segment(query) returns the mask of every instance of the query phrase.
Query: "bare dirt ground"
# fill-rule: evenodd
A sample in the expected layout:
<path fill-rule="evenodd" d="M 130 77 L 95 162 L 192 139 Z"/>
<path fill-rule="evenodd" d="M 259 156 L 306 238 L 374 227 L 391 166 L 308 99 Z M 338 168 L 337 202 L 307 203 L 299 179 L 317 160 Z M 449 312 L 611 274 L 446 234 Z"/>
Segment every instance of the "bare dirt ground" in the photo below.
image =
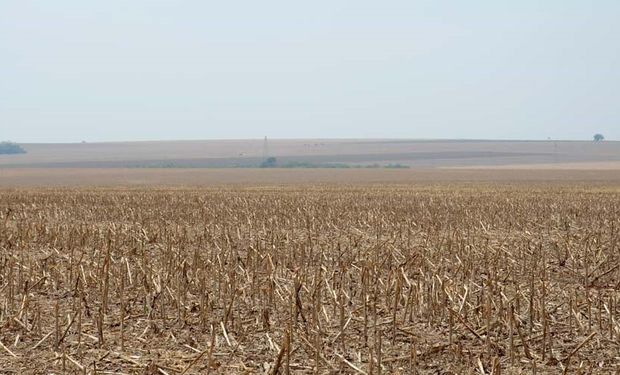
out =
<path fill-rule="evenodd" d="M 344 140 L 324 139 L 280 140 L 268 140 L 268 154 L 277 158 L 283 163 L 289 162 L 323 164 L 328 163 L 342 163 L 350 165 L 360 165 L 396 163 L 420 168 L 548 164 L 569 163 L 620 162 L 620 142 L 609 141 L 597 143 L 589 141 L 472 141 L 428 140 L 393 140 L 355 139 Z M 86 167 L 109 168 L 138 167 L 216 167 L 250 166 L 259 164 L 263 155 L 263 140 L 250 140 L 175 141 L 66 144 L 23 144 L 28 153 L 23 155 L 0 155 L 0 166 L 10 167 L 52 167 L 75 168 Z"/>

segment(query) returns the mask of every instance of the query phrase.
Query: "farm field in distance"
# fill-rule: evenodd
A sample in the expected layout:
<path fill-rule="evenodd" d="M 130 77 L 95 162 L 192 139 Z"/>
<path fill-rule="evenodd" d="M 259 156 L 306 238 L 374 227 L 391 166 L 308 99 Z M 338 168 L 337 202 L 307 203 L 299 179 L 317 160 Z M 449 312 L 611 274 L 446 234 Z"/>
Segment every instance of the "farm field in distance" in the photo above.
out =
<path fill-rule="evenodd" d="M 0 169 L 0 188 L 17 189 L 29 188 L 96 187 L 152 188 L 223 187 L 233 186 L 239 188 L 248 187 L 325 185 L 334 187 L 352 185 L 437 185 L 472 184 L 549 185 L 579 184 L 585 186 L 620 186 L 620 169 L 601 170 L 593 169 L 543 169 L 534 167 L 529 169 L 490 168 L 446 169 L 412 169 L 354 168 L 347 169 L 333 168 L 318 169 L 312 168 L 299 169 L 279 168 L 253 169 L 249 168 L 226 168 L 222 169 L 204 168 L 19 168 Z"/>
<path fill-rule="evenodd" d="M 92 170 L 58 170 L 63 173 L 92 173 L 91 180 L 57 181 L 60 188 L 37 188 L 51 179 L 50 175 L 15 176 L 25 170 L 5 170 L 0 198 L 0 373 L 247 374 L 347 373 L 352 374 L 532 374 L 613 374 L 620 371 L 620 188 L 617 171 L 535 171 L 529 181 L 513 171 L 405 170 L 270 171 L 248 170 L 251 176 L 225 175 L 239 170 L 202 171 L 202 180 L 174 180 L 188 170 L 174 170 L 158 184 L 155 170 L 131 187 L 102 186 Z M 361 173 L 353 183 L 328 173 Z M 99 170 L 112 175 L 129 170 Z"/>
<path fill-rule="evenodd" d="M 215 168 L 245 168 L 258 166 L 264 158 L 265 150 L 268 156 L 276 157 L 280 166 L 345 167 L 389 166 L 394 165 L 415 168 L 430 168 L 479 167 L 491 168 L 517 165 L 526 166 L 542 165 L 575 169 L 620 169 L 620 142 L 614 141 L 595 142 L 589 141 L 508 141 L 486 140 L 431 140 L 379 139 L 268 139 L 266 151 L 263 139 L 238 140 L 174 141 L 140 142 L 41 144 L 22 144 L 27 154 L 13 155 L 0 155 L 0 166 L 7 168 Z"/>

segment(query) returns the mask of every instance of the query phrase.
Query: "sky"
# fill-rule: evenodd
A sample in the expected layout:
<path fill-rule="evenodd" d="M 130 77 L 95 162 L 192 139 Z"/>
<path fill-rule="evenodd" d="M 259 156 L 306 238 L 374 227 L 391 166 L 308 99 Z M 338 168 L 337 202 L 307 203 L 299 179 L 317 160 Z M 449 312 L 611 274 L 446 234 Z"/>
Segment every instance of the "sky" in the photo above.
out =
<path fill-rule="evenodd" d="M 201 0 L 150 1 L 0 0 L 0 139 L 21 142 L 76 142 L 184 139 L 299 138 L 587 139 L 600 132 L 608 139 L 620 139 L 620 1 L 616 0 L 405 0 L 223 1 Z"/>

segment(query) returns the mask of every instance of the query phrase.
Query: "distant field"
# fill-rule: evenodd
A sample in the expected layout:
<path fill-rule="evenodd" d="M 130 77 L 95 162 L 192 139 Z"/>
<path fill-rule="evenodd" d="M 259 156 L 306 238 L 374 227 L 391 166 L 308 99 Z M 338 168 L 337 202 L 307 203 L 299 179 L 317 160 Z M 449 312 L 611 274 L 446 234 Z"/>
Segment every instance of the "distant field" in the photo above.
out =
<path fill-rule="evenodd" d="M 491 166 L 544 164 L 551 167 L 563 164 L 613 162 L 620 162 L 620 142 L 560 141 L 476 141 L 370 140 L 332 140 L 268 140 L 268 155 L 276 157 L 282 165 L 301 163 L 326 166 L 337 164 L 351 166 L 358 166 L 398 164 L 416 168 Z M 28 154 L 18 155 L 0 155 L 0 166 L 8 167 L 65 168 L 206 168 L 254 167 L 261 163 L 263 155 L 263 140 L 216 140 L 212 141 L 182 141 L 58 144 L 23 144 Z"/>
<path fill-rule="evenodd" d="M 219 169 L 167 169 L 76 168 L 72 169 L 62 168 L 10 168 L 0 170 L 0 188 L 83 186 L 100 187 L 128 187 L 149 186 L 176 187 L 195 186 L 218 187 L 232 185 L 236 186 L 317 185 L 362 185 L 369 184 L 410 185 L 414 184 L 491 183 L 534 185 L 563 184 L 577 184 L 616 187 L 620 186 L 620 170 L 546 169 L 521 170 L 480 168 L 476 169 L 244 169 L 237 168 Z"/>
<path fill-rule="evenodd" d="M 144 186 L 149 185 L 176 186 L 269 185 L 294 184 L 406 184 L 444 182 L 568 182 L 566 181 L 617 185 L 620 180 L 620 142 L 483 141 L 359 140 L 268 140 L 268 155 L 276 157 L 280 165 L 335 166 L 340 168 L 256 169 L 263 159 L 263 140 L 178 141 L 110 143 L 56 144 L 23 144 L 28 154 L 18 155 L 0 155 L 0 187 L 41 186 Z M 409 169 L 394 169 L 380 168 L 389 165 L 405 166 Z"/>
<path fill-rule="evenodd" d="M 513 164 L 490 166 L 483 166 L 452 167 L 452 169 L 483 169 L 506 170 L 531 170 L 535 169 L 540 170 L 547 170 L 551 169 L 556 170 L 596 170 L 601 171 L 616 170 L 620 170 L 620 161 L 599 161 L 597 162 L 584 162 L 562 163 L 551 163 L 529 164 Z"/>

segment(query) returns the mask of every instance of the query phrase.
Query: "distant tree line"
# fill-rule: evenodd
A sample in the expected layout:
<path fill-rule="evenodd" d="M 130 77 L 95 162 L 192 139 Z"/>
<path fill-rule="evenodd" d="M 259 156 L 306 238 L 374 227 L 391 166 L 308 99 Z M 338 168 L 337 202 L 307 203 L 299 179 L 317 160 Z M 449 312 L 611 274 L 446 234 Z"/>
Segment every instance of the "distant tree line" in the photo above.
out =
<path fill-rule="evenodd" d="M 294 168 L 299 169 L 306 168 L 310 169 L 315 168 L 331 168 L 329 169 L 338 168 L 378 168 L 401 169 L 408 169 L 410 166 L 397 163 L 392 163 L 383 165 L 378 163 L 366 165 L 358 164 L 349 165 L 351 164 L 334 162 L 322 163 L 316 163 L 304 161 L 288 161 L 280 163 L 275 157 L 268 157 L 258 166 L 261 168 Z"/>
<path fill-rule="evenodd" d="M 5 142 L 0 142 L 0 154 L 22 154 L 26 153 L 26 150 L 25 150 L 19 145 L 15 143 L 11 142 L 3 141 Z"/>

